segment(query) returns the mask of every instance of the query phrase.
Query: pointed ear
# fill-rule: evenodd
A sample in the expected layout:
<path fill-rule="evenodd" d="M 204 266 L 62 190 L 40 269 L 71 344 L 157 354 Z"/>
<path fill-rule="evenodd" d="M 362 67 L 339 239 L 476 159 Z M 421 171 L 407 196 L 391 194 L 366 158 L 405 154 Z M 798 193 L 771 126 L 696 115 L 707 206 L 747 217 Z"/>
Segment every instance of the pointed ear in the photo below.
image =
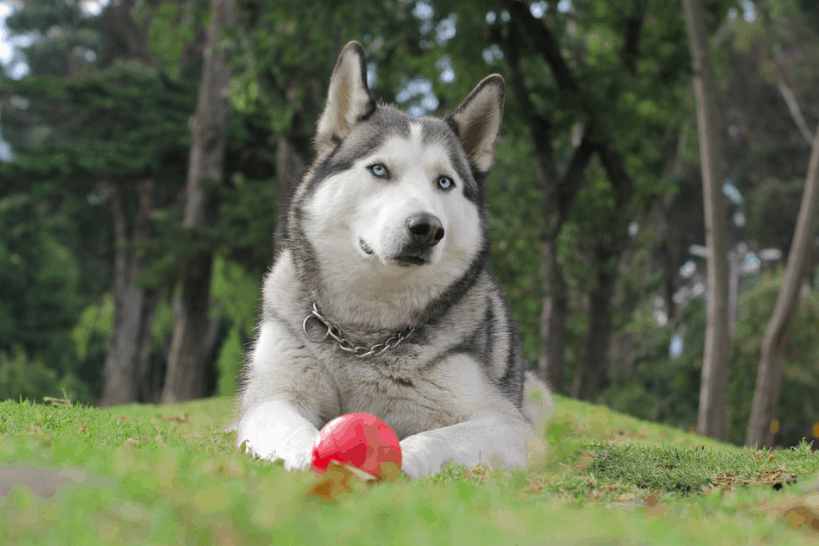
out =
<path fill-rule="evenodd" d="M 484 78 L 457 109 L 446 117 L 447 121 L 455 126 L 463 147 L 472 165 L 481 172 L 488 172 L 492 165 L 494 158 L 495 146 L 501 123 L 502 117 L 505 84 L 503 78 L 498 73 Z"/>
<path fill-rule="evenodd" d="M 369 91 L 366 80 L 366 63 L 364 50 L 358 42 L 350 41 L 340 53 L 331 78 L 325 109 L 319 120 L 316 136 L 316 146 L 319 151 L 326 146 L 331 146 L 348 135 L 354 125 L 371 114 L 376 109 L 376 103 Z"/>

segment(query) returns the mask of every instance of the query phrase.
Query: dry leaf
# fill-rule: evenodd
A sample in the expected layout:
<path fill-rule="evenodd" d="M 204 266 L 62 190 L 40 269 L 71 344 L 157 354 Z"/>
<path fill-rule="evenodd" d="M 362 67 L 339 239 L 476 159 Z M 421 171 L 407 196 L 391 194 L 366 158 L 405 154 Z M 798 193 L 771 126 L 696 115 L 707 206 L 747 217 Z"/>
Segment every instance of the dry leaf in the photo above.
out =
<path fill-rule="evenodd" d="M 768 502 L 764 502 L 759 506 L 761 510 L 771 517 L 776 518 L 782 518 L 786 520 L 795 528 L 806 526 L 815 532 L 819 532 L 819 495 L 814 493 L 781 500 L 774 503 Z"/>
<path fill-rule="evenodd" d="M 47 397 L 43 397 L 43 401 L 51 403 L 52 405 L 59 406 L 74 407 L 71 401 L 67 399 L 62 399 L 51 397 L 45 396 Z"/>
<path fill-rule="evenodd" d="M 400 475 L 400 467 L 398 464 L 391 462 L 384 462 L 381 466 L 382 475 L 379 481 L 395 481 Z"/>
<path fill-rule="evenodd" d="M 341 494 L 352 488 L 354 482 L 370 484 L 382 481 L 387 478 L 373 476 L 361 470 L 350 465 L 342 464 L 335 460 L 331 460 L 328 465 L 327 469 L 319 481 L 308 490 L 307 494 L 322 498 L 326 500 L 334 500 Z"/>
<path fill-rule="evenodd" d="M 810 509 L 805 504 L 801 504 L 785 512 L 782 517 L 788 520 L 794 528 L 797 528 L 806 525 L 812 530 L 819 533 L 819 514 Z"/>

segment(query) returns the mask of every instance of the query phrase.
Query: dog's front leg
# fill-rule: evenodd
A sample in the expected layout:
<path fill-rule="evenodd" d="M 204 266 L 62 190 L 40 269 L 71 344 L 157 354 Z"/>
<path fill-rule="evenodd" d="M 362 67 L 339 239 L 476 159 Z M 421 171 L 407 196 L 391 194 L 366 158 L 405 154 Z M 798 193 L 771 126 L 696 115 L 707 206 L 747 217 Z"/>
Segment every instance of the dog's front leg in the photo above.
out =
<path fill-rule="evenodd" d="M 545 444 L 536 437 L 531 425 L 526 421 L 500 416 L 482 416 L 454 425 L 422 432 L 408 437 L 400 442 L 402 451 L 402 469 L 410 478 L 418 478 L 432 475 L 441 471 L 447 464 L 452 463 L 474 466 L 480 464 L 495 468 L 525 467 L 530 459 L 545 453 Z"/>
<path fill-rule="evenodd" d="M 237 431 L 238 444 L 247 441 L 247 446 L 254 454 L 271 461 L 283 459 L 286 470 L 302 470 L 307 468 L 311 462 L 312 448 L 320 432 L 306 417 L 303 411 L 297 405 L 285 400 L 271 400 L 258 404 L 245 412 L 238 424 Z"/>

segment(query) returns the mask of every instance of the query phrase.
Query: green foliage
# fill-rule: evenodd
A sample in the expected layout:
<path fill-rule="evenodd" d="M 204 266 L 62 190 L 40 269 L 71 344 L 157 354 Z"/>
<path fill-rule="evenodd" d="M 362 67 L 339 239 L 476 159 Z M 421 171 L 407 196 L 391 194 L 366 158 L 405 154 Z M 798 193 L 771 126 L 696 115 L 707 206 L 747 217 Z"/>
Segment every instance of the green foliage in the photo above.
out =
<path fill-rule="evenodd" d="M 304 162 L 312 155 L 310 141 L 325 98 L 326 86 L 339 51 L 349 40 L 360 40 L 368 50 L 368 61 L 377 71 L 374 93 L 388 102 L 414 75 L 413 59 L 419 57 L 418 42 L 418 27 L 411 15 L 412 3 L 395 0 L 365 3 L 347 0 L 329 3 L 314 0 L 288 1 L 266 4 L 244 0 L 238 2 L 239 20 L 236 33 L 231 35 L 232 47 L 236 47 L 236 64 L 230 97 L 232 105 L 241 111 L 263 116 L 268 120 L 274 135 L 287 137 Z"/>
<path fill-rule="evenodd" d="M 29 124 L 32 116 L 43 120 L 41 127 L 47 136 L 30 142 L 24 153 L 20 153 L 15 162 L 2 164 L 1 174 L 11 179 L 50 180 L 67 178 L 86 185 L 97 183 L 102 176 L 126 181 L 153 175 L 159 184 L 167 183 L 165 179 L 179 177 L 179 165 L 163 165 L 162 158 L 176 158 L 189 145 L 188 120 L 194 106 L 195 95 L 192 89 L 175 84 L 142 66 L 119 65 L 82 78 L 68 80 L 44 76 L 34 76 L 18 81 L 0 81 L 0 94 L 21 96 L 32 102 L 31 107 L 16 117 L 4 118 L 4 125 Z"/>
<path fill-rule="evenodd" d="M 213 312 L 218 313 L 230 323 L 229 332 L 219 351 L 216 364 L 218 375 L 216 390 L 217 395 L 224 396 L 236 394 L 236 383 L 242 369 L 245 355 L 245 347 L 251 338 L 256 320 L 260 293 L 260 279 L 254 275 L 250 275 L 239 265 L 217 257 L 215 261 L 211 289 L 211 295 L 213 302 Z"/>
<path fill-rule="evenodd" d="M 633 372 L 614 371 L 613 385 L 601 396 L 601 401 L 617 409 L 645 419 L 662 422 L 685 429 L 695 426 L 697 421 L 699 387 L 706 321 L 704 303 L 701 299 L 694 299 L 684 308 L 679 322 L 660 327 L 649 314 L 653 304 L 647 303 L 636 311 L 629 328 L 639 341 L 639 354 Z M 777 413 L 778 428 L 777 443 L 786 446 L 796 445 L 801 439 L 813 437 L 813 430 L 819 410 L 814 394 L 819 386 L 819 372 L 814 363 L 819 361 L 819 344 L 813 334 L 819 327 L 819 304 L 816 291 L 800 299 L 794 318 L 789 328 L 782 383 L 782 392 Z M 775 305 L 782 279 L 782 269 L 766 272 L 752 282 L 752 288 L 744 292 L 739 299 L 739 312 L 730 359 L 728 385 L 728 440 L 741 445 L 745 441 L 763 338 Z M 681 334 L 684 348 L 681 357 L 673 358 L 668 354 L 671 339 L 674 334 Z"/>
<path fill-rule="evenodd" d="M 148 23 L 147 34 L 148 45 L 155 61 L 154 65 L 174 79 L 195 78 L 201 69 L 201 56 L 199 55 L 206 17 L 209 13 L 206 2 L 199 0 L 188 0 L 181 3 L 172 3 L 168 2 L 156 4 L 140 3 L 136 9 L 136 20 Z"/>
<path fill-rule="evenodd" d="M 18 343 L 28 354 L 63 375 L 77 376 L 87 387 L 83 400 L 99 393 L 103 365 L 110 335 L 110 311 L 98 322 L 90 319 L 108 286 L 107 273 L 102 266 L 112 250 L 111 230 L 103 203 L 106 198 L 106 184 L 119 184 L 125 197 L 126 214 L 135 212 L 134 184 L 149 179 L 156 193 L 151 197 L 160 205 L 173 197 L 184 177 L 189 137 L 186 125 L 192 108 L 192 90 L 143 69 L 121 65 L 78 79 L 33 76 L 18 82 L 0 81 L 0 94 L 25 97 L 30 106 L 3 117 L 4 126 L 24 134 L 33 125 L 42 129 L 40 139 L 20 142 L 14 162 L 0 164 L 0 178 L 12 182 L 0 190 L 0 225 L 9 225 L 0 231 L 0 260 L 13 266 L 0 269 L 0 276 L 10 275 L 0 290 L 0 351 Z M 144 244 L 139 241 L 117 244 Z"/>
<path fill-rule="evenodd" d="M 69 364 L 66 353 L 70 346 L 69 330 L 79 310 L 82 294 L 79 264 L 69 245 L 71 241 L 62 230 L 71 231 L 70 219 L 58 207 L 38 201 L 28 194 L 18 193 L 4 196 L 0 192 L 0 351 L 10 352 L 14 346 L 24 347 L 32 356 L 36 355 L 53 368 L 63 368 Z"/>
<path fill-rule="evenodd" d="M 268 268 L 273 259 L 273 236 L 279 219 L 277 216 L 279 200 L 284 198 L 277 194 L 276 185 L 271 179 L 252 179 L 240 172 L 236 172 L 232 180 L 233 184 L 220 187 L 219 192 L 221 204 L 219 221 L 214 228 L 214 235 L 218 238 L 217 247 L 220 253 L 233 262 L 240 264 L 245 271 L 257 278 Z"/>
<path fill-rule="evenodd" d="M 112 297 L 108 294 L 100 305 L 92 304 L 85 308 L 81 313 L 77 323 L 72 330 L 72 334 L 78 359 L 82 361 L 86 359 L 91 351 L 91 346 L 103 340 L 107 343 L 112 333 L 114 306 Z"/>
<path fill-rule="evenodd" d="M 48 396 L 90 403 L 91 398 L 87 385 L 74 375 L 70 373 L 60 376 L 57 371 L 45 365 L 39 360 L 30 360 L 25 351 L 19 347 L 15 347 L 10 354 L 0 351 L 0 401 L 10 399 L 16 400 L 20 398 L 39 402 L 44 396 Z"/>
<path fill-rule="evenodd" d="M 784 369 L 780 399 L 776 416 L 779 432 L 775 439 L 779 445 L 794 446 L 801 438 L 814 436 L 814 426 L 819 423 L 819 401 L 815 395 L 819 390 L 819 341 L 814 334 L 819 328 L 819 293 L 813 291 L 799 299 L 793 319 L 789 325 L 785 342 Z M 784 272 L 782 268 L 765 272 L 752 288 L 740 297 L 740 319 L 737 324 L 731 364 L 729 396 L 731 410 L 729 414 L 730 429 L 729 439 L 737 443 L 744 442 L 751 408 L 752 399 L 747 393 L 753 392 L 762 342 L 779 293 Z"/>
<path fill-rule="evenodd" d="M 755 187 L 748 197 L 747 212 L 747 226 L 745 230 L 750 240 L 759 248 L 777 248 L 781 250 L 784 257 L 788 255 L 804 190 L 804 178 L 779 182 L 771 181 Z"/>
<path fill-rule="evenodd" d="M 520 330 L 524 346 L 524 353 L 529 361 L 537 361 L 539 349 L 540 319 L 542 304 L 542 288 L 539 278 L 540 265 L 539 236 L 542 224 L 537 208 L 530 205 L 540 201 L 541 197 L 533 181 L 536 175 L 533 164 L 520 160 L 533 152 L 531 142 L 517 135 L 507 135 L 498 147 L 495 166 L 487 184 L 490 220 L 490 235 L 492 242 L 491 265 L 504 289 L 514 317 Z"/>
<path fill-rule="evenodd" d="M 697 419 L 699 389 L 706 320 L 703 300 L 695 299 L 688 303 L 678 321 L 664 326 L 659 326 L 652 317 L 653 302 L 646 302 L 634 311 L 633 318 L 626 329 L 639 341 L 639 352 L 634 365 L 634 371 L 613 371 L 613 385 L 601 395 L 601 401 L 620 411 L 625 411 L 640 418 L 664 423 L 687 430 L 696 425 Z M 674 334 L 681 336 L 683 351 L 680 357 L 673 358 L 668 351 Z"/>
<path fill-rule="evenodd" d="M 111 45 L 94 21 L 83 14 L 79 2 L 56 2 L 52 0 L 32 0 L 20 5 L 6 20 L 7 27 L 15 34 L 23 34 L 34 33 L 38 36 L 49 38 L 35 40 L 25 51 L 22 56 L 33 74 L 63 77 L 68 75 L 76 64 L 85 65 L 79 58 L 87 51 L 95 51 L 97 56 L 102 56 L 107 48 Z"/>

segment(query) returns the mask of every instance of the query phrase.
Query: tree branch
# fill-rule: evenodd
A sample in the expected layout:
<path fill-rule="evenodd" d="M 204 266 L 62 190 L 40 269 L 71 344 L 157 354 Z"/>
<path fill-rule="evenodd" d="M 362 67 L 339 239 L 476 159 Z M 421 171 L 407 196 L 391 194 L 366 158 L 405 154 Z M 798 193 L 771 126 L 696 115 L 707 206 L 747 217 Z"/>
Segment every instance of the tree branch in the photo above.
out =
<path fill-rule="evenodd" d="M 645 7 L 643 2 L 639 2 L 638 6 L 627 16 L 625 20 L 624 43 L 621 52 L 621 57 L 624 68 L 633 76 L 636 74 L 636 67 L 638 56 L 642 29 L 645 18 Z"/>
<path fill-rule="evenodd" d="M 559 48 L 549 28 L 532 16 L 526 4 L 515 0 L 504 0 L 504 5 L 514 20 L 522 26 L 523 33 L 530 38 L 537 50 L 544 58 L 551 69 L 559 88 L 564 92 L 573 93 L 580 93 L 580 88 L 571 70 L 560 53 Z"/>
<path fill-rule="evenodd" d="M 597 123 L 597 117 L 591 103 L 581 89 L 574 75 L 562 56 L 558 46 L 549 28 L 532 16 L 525 4 L 514 0 L 504 0 L 504 4 L 512 17 L 522 28 L 524 34 L 530 38 L 536 50 L 548 64 L 561 91 L 575 95 L 579 98 L 582 109 L 590 118 L 590 126 L 595 126 L 593 137 L 602 161 L 604 168 L 617 196 L 618 204 L 625 204 L 632 198 L 634 185 L 625 168 L 622 156 L 615 148 L 610 138 Z M 642 15 L 637 15 L 631 25 L 627 25 L 627 41 L 630 48 L 636 48 L 639 43 L 639 36 L 642 25 Z M 631 49 L 624 50 L 624 54 L 630 53 Z M 630 62 L 625 55 L 624 63 Z M 587 130 L 586 135 L 593 134 Z"/>
<path fill-rule="evenodd" d="M 813 135 L 808 126 L 802 112 L 795 94 L 785 79 L 781 65 L 784 55 L 779 46 L 775 44 L 773 48 L 775 59 L 775 69 L 774 74 L 777 87 L 786 103 L 794 121 L 802 137 L 809 146 L 814 140 Z"/>
<path fill-rule="evenodd" d="M 554 157 L 552 121 L 538 113 L 531 100 L 528 92 L 525 87 L 523 70 L 520 58 L 520 52 L 522 48 L 521 39 L 524 35 L 518 20 L 513 19 L 509 34 L 504 40 L 509 58 L 509 63 L 512 70 L 511 77 L 511 86 L 517 100 L 528 119 L 528 125 L 530 129 L 541 167 L 545 180 L 557 181 L 557 170 Z M 543 183 L 541 188 L 545 191 L 548 183 Z"/>
<path fill-rule="evenodd" d="M 615 201 L 618 207 L 624 207 L 630 202 L 634 192 L 634 183 L 627 171 L 624 164 L 622 155 L 612 147 L 609 141 L 606 140 L 598 144 L 598 151 L 600 159 L 609 180 L 615 191 Z"/>
<path fill-rule="evenodd" d="M 552 236 L 556 238 L 565 221 L 568 211 L 582 184 L 582 177 L 594 153 L 598 148 L 594 140 L 595 125 L 590 125 L 585 128 L 582 139 L 574 151 L 565 172 L 558 182 L 556 190 L 558 206 L 558 218 L 556 224 L 551 226 Z"/>

